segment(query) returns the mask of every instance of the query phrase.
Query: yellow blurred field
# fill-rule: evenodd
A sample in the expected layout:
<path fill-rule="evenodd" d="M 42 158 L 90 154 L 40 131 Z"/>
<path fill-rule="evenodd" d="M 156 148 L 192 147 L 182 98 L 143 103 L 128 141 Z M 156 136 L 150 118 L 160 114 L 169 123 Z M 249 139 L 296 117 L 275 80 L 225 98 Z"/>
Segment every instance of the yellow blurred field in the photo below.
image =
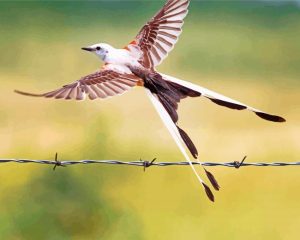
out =
<path fill-rule="evenodd" d="M 298 226 L 300 222 L 299 194 L 300 176 L 298 167 L 265 168 L 245 167 L 238 170 L 220 167 L 209 168 L 219 180 L 221 191 L 216 194 L 216 201 L 213 205 L 207 199 L 189 167 L 150 168 L 144 173 L 141 167 L 89 165 L 58 168 L 54 173 L 50 166 L 36 165 L 0 164 L 0 239 L 201 239 L 298 239 Z M 54 89 L 96 70 L 101 64 L 95 57 L 80 50 L 82 46 L 98 42 L 109 42 L 116 47 L 121 47 L 130 42 L 140 28 L 165 1 L 101 2 L 8 2 L 0 3 L 0 76 L 2 93 L 0 97 L 0 158 L 52 159 L 57 151 L 61 160 L 103 159 L 133 160 L 158 158 L 158 161 L 184 161 L 182 156 L 141 88 L 137 88 L 124 95 L 104 101 L 67 102 L 56 100 L 29 98 L 12 93 L 14 89 L 42 92 Z M 166 61 L 159 67 L 159 71 L 199 84 L 262 110 L 283 116 L 288 120 L 285 124 L 277 124 L 261 120 L 251 113 L 230 110 L 215 105 L 203 98 L 186 99 L 182 102 L 179 109 L 180 125 L 188 132 L 198 148 L 201 160 L 211 162 L 240 161 L 246 154 L 248 162 L 288 162 L 299 161 L 300 147 L 300 110 L 299 103 L 300 51 L 299 8 L 292 4 L 281 5 L 253 2 L 196 2 L 191 3 L 191 10 L 179 42 Z"/>

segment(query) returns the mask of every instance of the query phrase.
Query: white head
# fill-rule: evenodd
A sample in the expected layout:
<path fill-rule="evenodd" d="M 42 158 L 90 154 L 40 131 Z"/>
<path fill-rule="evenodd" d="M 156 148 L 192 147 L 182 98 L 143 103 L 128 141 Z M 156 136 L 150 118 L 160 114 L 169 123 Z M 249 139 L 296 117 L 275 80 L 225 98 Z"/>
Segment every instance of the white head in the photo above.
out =
<path fill-rule="evenodd" d="M 83 47 L 82 50 L 84 50 L 89 51 L 94 53 L 104 61 L 107 61 L 107 58 L 108 54 L 112 53 L 115 49 L 111 46 L 109 44 L 103 43 L 97 43 L 99 44 L 95 44 L 88 47 Z"/>

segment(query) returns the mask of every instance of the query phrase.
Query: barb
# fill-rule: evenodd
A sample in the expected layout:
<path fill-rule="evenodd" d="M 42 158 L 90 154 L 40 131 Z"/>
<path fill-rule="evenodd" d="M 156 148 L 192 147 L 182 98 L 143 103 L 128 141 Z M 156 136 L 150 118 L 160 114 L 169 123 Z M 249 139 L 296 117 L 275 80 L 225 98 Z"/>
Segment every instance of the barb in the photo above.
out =
<path fill-rule="evenodd" d="M 156 158 L 150 161 L 140 159 L 139 161 L 130 161 L 108 160 L 83 160 L 75 161 L 71 160 L 65 161 L 59 161 L 57 153 L 56 154 L 54 160 L 42 160 L 20 159 L 0 159 L 0 164 L 5 163 L 16 163 L 25 164 L 29 163 L 50 165 L 54 165 L 53 170 L 58 166 L 64 167 L 72 165 L 98 164 L 115 165 L 125 165 L 143 167 L 144 170 L 152 166 L 160 167 L 175 166 L 187 166 L 190 164 L 187 162 L 156 162 Z M 258 167 L 271 167 L 294 166 L 300 166 L 300 162 L 283 162 L 261 163 L 257 163 L 245 162 L 246 155 L 241 162 L 237 161 L 219 163 L 221 162 L 202 162 L 202 166 L 213 167 L 219 167 L 217 166 L 237 168 L 253 166 Z M 199 162 L 192 162 L 193 165 L 199 165 Z"/>
<path fill-rule="evenodd" d="M 154 158 L 153 160 L 149 162 L 150 161 L 143 161 L 141 158 L 140 161 L 141 162 L 143 163 L 144 171 L 145 173 L 146 169 L 147 168 L 153 165 L 154 165 L 154 160 L 155 162 L 157 158 Z"/>
<path fill-rule="evenodd" d="M 67 167 L 61 163 L 58 159 L 58 153 L 55 154 L 55 160 L 54 158 L 55 163 L 53 169 L 53 171 L 55 171 L 57 166 Z"/>

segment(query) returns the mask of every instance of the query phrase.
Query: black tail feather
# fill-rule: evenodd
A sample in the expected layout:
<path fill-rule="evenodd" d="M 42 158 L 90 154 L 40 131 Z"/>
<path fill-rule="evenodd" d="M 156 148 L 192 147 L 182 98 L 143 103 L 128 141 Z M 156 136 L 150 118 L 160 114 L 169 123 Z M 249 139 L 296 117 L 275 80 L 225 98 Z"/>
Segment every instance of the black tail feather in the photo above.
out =
<path fill-rule="evenodd" d="M 212 185 L 216 191 L 219 191 L 220 187 L 216 179 L 213 174 L 205 169 L 204 169 L 207 176 Z"/>
<path fill-rule="evenodd" d="M 180 98 L 191 97 L 197 97 L 201 96 L 201 93 L 193 90 L 189 88 L 185 87 L 173 82 L 167 82 L 169 86 L 170 86 L 177 92 L 181 94 L 179 95 L 183 96 Z"/>
<path fill-rule="evenodd" d="M 190 152 L 193 156 L 196 160 L 198 156 L 198 152 L 194 144 L 190 138 L 185 131 L 181 129 L 181 128 L 177 126 L 177 128 L 181 136 L 181 137 L 186 145 Z"/>
<path fill-rule="evenodd" d="M 174 105 L 174 102 L 168 97 L 164 94 L 160 93 L 157 95 L 159 100 L 162 104 L 172 119 L 172 120 L 175 124 L 178 120 L 178 115 L 176 109 Z M 175 104 L 177 104 L 176 101 Z"/>
<path fill-rule="evenodd" d="M 269 114 L 261 112 L 255 112 L 256 115 L 266 120 L 276 122 L 284 122 L 287 121 L 283 118 L 279 116 Z"/>
<path fill-rule="evenodd" d="M 214 201 L 214 196 L 210 188 L 204 183 L 201 184 L 205 187 L 204 188 L 207 196 L 213 203 Z"/>

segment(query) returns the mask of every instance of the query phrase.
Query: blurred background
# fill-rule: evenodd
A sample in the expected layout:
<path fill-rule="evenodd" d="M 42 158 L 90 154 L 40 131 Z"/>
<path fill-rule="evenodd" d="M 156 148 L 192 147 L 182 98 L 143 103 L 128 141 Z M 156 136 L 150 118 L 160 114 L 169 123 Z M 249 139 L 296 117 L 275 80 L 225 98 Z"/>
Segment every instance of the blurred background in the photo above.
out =
<path fill-rule="evenodd" d="M 189 167 L 150 168 L 144 173 L 142 168 L 125 166 L 81 165 L 57 169 L 54 173 L 50 166 L 38 165 L 0 164 L 0 239 L 229 239 L 297 239 L 299 235 L 298 227 L 300 223 L 299 192 L 300 176 L 298 167 L 264 168 L 245 167 L 238 170 L 229 168 L 211 167 L 221 186 L 214 204 L 209 202 Z M 150 160 L 155 157 L 160 161 L 184 161 L 182 156 L 141 88 L 137 88 L 124 95 L 107 100 L 76 102 L 30 98 L 14 94 L 14 89 L 36 92 L 44 92 L 58 88 L 98 69 L 102 65 L 96 57 L 80 50 L 81 47 L 100 42 L 108 42 L 116 47 L 122 47 L 132 40 L 142 26 L 166 1 L 154 1 L 32 2 L 0 2 L 0 75 L 2 92 L 0 96 L 0 158 L 53 159 L 55 152 L 59 153 L 60 160 L 100 159 L 137 160 Z M 180 126 L 188 132 L 198 148 L 201 160 L 215 162 L 240 161 L 246 154 L 248 162 L 299 161 L 300 145 L 300 107 L 299 102 L 300 78 L 300 9 L 297 1 L 192 1 L 189 15 L 186 19 L 183 33 L 174 50 L 157 70 L 199 84 L 262 110 L 283 116 L 287 119 L 287 123 L 279 124 L 265 121 L 246 111 L 235 111 L 220 107 L 202 98 L 184 100 L 180 105 Z"/>

